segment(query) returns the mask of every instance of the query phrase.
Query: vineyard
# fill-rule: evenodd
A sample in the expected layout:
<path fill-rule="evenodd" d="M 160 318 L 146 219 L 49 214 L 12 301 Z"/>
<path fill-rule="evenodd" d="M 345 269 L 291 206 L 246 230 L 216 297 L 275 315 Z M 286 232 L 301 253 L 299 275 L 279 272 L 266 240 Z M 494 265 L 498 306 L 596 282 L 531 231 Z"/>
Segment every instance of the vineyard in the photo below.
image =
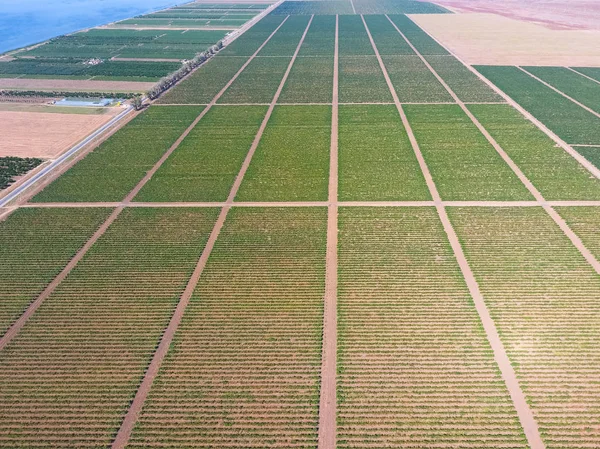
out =
<path fill-rule="evenodd" d="M 0 229 L 0 448 L 93 448 L 520 449 L 591 449 L 600 447 L 599 325 L 600 287 L 600 142 L 597 127 L 600 72 L 595 68 L 468 66 L 404 14 L 449 13 L 435 4 L 406 0 L 283 1 L 280 5 L 34 195 L 6 210 Z M 139 30 L 125 29 L 126 23 L 197 23 L 249 19 L 269 5 L 196 2 L 143 16 L 57 42 L 55 48 L 74 44 L 83 52 L 108 38 L 116 45 L 135 36 L 141 48 L 159 39 L 173 45 L 172 54 L 217 30 Z"/>

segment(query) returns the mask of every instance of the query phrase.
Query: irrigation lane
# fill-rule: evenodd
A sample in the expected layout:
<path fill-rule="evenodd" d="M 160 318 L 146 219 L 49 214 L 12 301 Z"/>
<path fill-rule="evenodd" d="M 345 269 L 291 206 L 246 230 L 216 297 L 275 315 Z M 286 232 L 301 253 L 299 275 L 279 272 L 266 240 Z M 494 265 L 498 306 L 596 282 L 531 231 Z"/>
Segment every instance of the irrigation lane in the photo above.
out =
<path fill-rule="evenodd" d="M 594 176 L 600 179 L 600 170 L 576 151 L 566 142 L 559 137 L 545 125 L 489 80 L 470 65 L 464 61 L 448 48 L 440 41 L 424 29 L 420 29 L 446 50 L 449 54 L 453 56 L 499 95 L 504 98 L 506 102 L 512 106 L 555 142 L 559 146 L 576 160 Z"/>
<path fill-rule="evenodd" d="M 190 278 L 157 348 L 133 400 L 124 418 L 111 447 L 113 449 L 124 449 L 127 445 L 140 414 L 164 359 L 169 351 L 173 339 L 208 260 L 221 229 L 225 222 L 229 211 L 254 154 L 291 70 L 310 27 L 314 16 L 311 16 L 309 21 L 292 58 L 274 96 L 231 189 L 226 202 L 220 213 L 193 273 Z M 289 16 L 288 16 L 258 50 L 255 54 L 257 54 Z M 215 97 L 211 103 L 215 103 L 219 98 Z"/>
<path fill-rule="evenodd" d="M 95 131 L 79 143 L 53 161 L 43 169 L 38 172 L 28 179 L 22 184 L 16 188 L 10 193 L 0 200 L 0 207 L 4 207 L 24 193 L 33 186 L 48 176 L 61 166 L 65 162 L 75 155 L 81 150 L 95 139 L 118 123 L 133 111 L 133 107 L 129 106 L 125 110 Z"/>
<path fill-rule="evenodd" d="M 571 67 L 565 66 L 563 67 L 595 83 L 600 84 L 600 81 L 593 78 L 585 74 L 578 71 Z"/>
<path fill-rule="evenodd" d="M 338 247 L 338 109 L 339 90 L 338 86 L 339 74 L 339 16 L 336 15 L 332 102 L 332 116 L 330 150 L 330 165 L 328 195 L 327 241 L 326 254 L 326 271 L 323 314 L 323 327 L 321 376 L 320 389 L 318 435 L 318 449 L 335 449 L 337 433 L 337 325 Z"/>
<path fill-rule="evenodd" d="M 539 191 L 498 143 L 458 97 L 455 93 L 401 31 L 387 15 L 385 15 L 397 31 L 411 47 L 431 72 L 445 88 L 452 97 L 470 119 L 502 158 L 513 171 L 536 200 L 541 203 L 543 208 L 569 239 L 595 271 L 600 275 L 600 263 L 592 253 L 585 246 L 579 237 L 570 228 L 564 220 L 553 207 L 550 206 Z M 524 69 L 520 69 L 527 73 Z"/>
<path fill-rule="evenodd" d="M 495 324 L 490 314 L 477 282 L 465 256 L 457 235 L 450 221 L 437 189 L 406 115 L 400 103 L 395 89 L 378 50 L 363 15 L 361 17 L 389 89 L 395 102 L 424 176 L 431 195 L 435 203 L 438 214 L 472 298 L 487 338 L 493 351 L 494 357 L 513 403 L 528 442 L 531 449 L 545 449 L 536 420 L 523 392 L 499 335 Z M 397 27 L 395 27 L 418 56 L 425 60 L 400 31 Z"/>
<path fill-rule="evenodd" d="M 23 313 L 11 326 L 0 340 L 0 350 L 7 346 L 17 334 L 27 321 L 58 286 L 66 278 L 70 272 L 93 245 L 97 241 L 120 214 L 124 207 L 119 205 L 101 226 L 77 253 L 73 259 L 65 267 L 59 274 L 27 308 Z M 269 41 L 287 20 L 290 16 L 287 16 L 240 69 L 236 73 L 199 115 L 151 169 L 124 198 L 123 203 L 128 203 L 132 200 L 148 181 L 151 177 L 169 157 L 200 120 L 217 101 L 220 97 L 242 72 L 247 66 L 253 58 Z"/>
<path fill-rule="evenodd" d="M 564 97 L 583 109 L 599 118 L 600 118 L 600 113 L 597 112 L 585 105 L 553 86 L 549 83 L 536 76 L 520 66 L 515 66 L 520 70 L 542 84 L 547 87 Z"/>

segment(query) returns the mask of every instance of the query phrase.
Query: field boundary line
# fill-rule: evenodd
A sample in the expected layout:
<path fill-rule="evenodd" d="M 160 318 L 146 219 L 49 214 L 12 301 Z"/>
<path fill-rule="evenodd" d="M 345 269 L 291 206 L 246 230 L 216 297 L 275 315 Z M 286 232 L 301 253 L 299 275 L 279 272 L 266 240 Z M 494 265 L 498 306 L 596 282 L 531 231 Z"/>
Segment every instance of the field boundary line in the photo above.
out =
<path fill-rule="evenodd" d="M 543 80 L 537 76 L 528 71 L 521 66 L 514 66 L 531 77 L 545 86 L 551 89 L 565 98 L 569 100 L 575 104 L 583 109 L 599 118 L 600 118 L 600 113 L 597 112 L 563 92 L 549 83 Z"/>
<path fill-rule="evenodd" d="M 580 72 L 577 70 L 571 67 L 567 66 L 562 66 L 565 68 L 587 79 L 595 83 L 600 84 L 600 81 L 597 80 L 585 74 Z"/>
<path fill-rule="evenodd" d="M 361 16 L 373 48 L 375 52 L 389 88 L 402 119 L 414 151 L 418 159 L 439 216 L 470 294 L 494 355 L 494 359 L 498 367 L 514 406 L 521 425 L 531 449 L 545 449 L 536 420 L 524 394 L 499 335 L 496 325 L 491 316 L 478 284 L 464 253 L 458 237 L 449 218 L 429 169 L 426 163 L 415 135 L 404 111 L 398 99 L 397 94 L 365 20 L 363 16 Z M 420 58 L 425 59 L 400 31 L 386 13 L 387 18 Z"/>
<path fill-rule="evenodd" d="M 170 347 L 181 321 L 206 265 L 213 248 L 220 233 L 241 183 L 268 122 L 302 44 L 312 22 L 314 16 L 311 16 L 294 54 L 283 77 L 245 159 L 231 188 L 226 202 L 220 213 L 198 262 L 190 278 L 165 331 L 162 336 L 156 350 L 122 422 L 111 446 L 112 449 L 124 449 L 127 445 L 154 382 Z M 286 18 L 256 52 L 257 54 L 290 16 Z M 216 103 L 217 97 L 210 103 Z"/>
<path fill-rule="evenodd" d="M 63 269 L 38 296 L 34 301 L 30 303 L 17 320 L 15 320 L 7 331 L 0 339 L 0 352 L 15 337 L 28 320 L 42 304 L 53 292 L 67 276 L 92 246 L 104 233 L 120 214 L 124 208 L 124 205 L 119 205 L 102 224 L 96 232 L 87 241 Z M 202 111 L 197 117 L 146 174 L 124 198 L 123 203 L 127 203 L 131 201 L 160 167 L 175 150 L 183 140 L 191 131 L 212 106 L 244 69 L 249 63 L 249 61 L 238 71 L 228 83 Z M 287 16 L 255 53 L 256 55 L 286 21 L 289 16 Z"/>
<path fill-rule="evenodd" d="M 329 181 L 328 188 L 327 239 L 326 250 L 326 270 L 323 315 L 322 348 L 319 407 L 318 440 L 317 449 L 335 449 L 337 442 L 337 323 L 338 255 L 337 251 L 338 241 L 338 141 L 339 59 L 339 15 L 336 16 L 333 69 L 332 108 Z"/>
<path fill-rule="evenodd" d="M 560 228 L 580 253 L 596 272 L 600 276 L 600 263 L 596 258 L 585 246 L 579 237 L 570 228 L 561 216 L 550 206 L 541 193 L 533 184 L 506 152 L 458 97 L 455 93 L 400 30 L 388 17 L 388 19 L 413 50 L 421 59 L 431 72 L 445 88 L 473 123 L 501 157 L 504 161 L 512 170 L 534 198 L 539 202 L 547 213 Z M 519 67 L 519 69 L 536 79 L 538 78 Z"/>
<path fill-rule="evenodd" d="M 521 113 L 524 117 L 535 125 L 539 129 L 550 138 L 581 165 L 588 170 L 591 174 L 600 179 L 600 170 L 592 164 L 575 150 L 567 142 L 562 139 L 539 120 L 535 117 L 512 98 L 478 71 L 472 66 L 464 61 L 453 52 L 445 46 L 435 37 L 426 30 L 420 27 L 421 30 L 458 60 L 460 62 L 499 95 L 506 100 L 507 103 Z M 413 21 L 416 26 L 418 25 Z"/>

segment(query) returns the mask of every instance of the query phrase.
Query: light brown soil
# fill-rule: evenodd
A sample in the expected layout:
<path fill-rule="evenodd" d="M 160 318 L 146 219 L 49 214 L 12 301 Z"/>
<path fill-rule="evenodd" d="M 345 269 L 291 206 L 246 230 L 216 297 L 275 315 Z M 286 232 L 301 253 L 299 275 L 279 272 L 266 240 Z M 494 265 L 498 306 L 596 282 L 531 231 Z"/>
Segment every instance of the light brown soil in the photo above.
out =
<path fill-rule="evenodd" d="M 600 2 L 592 0 L 464 0 L 435 0 L 437 4 L 448 7 L 454 12 L 471 12 L 492 13 L 515 19 L 536 23 L 555 29 L 600 29 Z"/>
<path fill-rule="evenodd" d="M 468 64 L 495 65 L 547 65 L 570 66 L 600 66 L 600 30 L 562 30 L 552 29 L 536 24 L 488 13 L 471 13 L 469 14 L 451 14 L 411 15 L 410 18 Z"/>
<path fill-rule="evenodd" d="M 143 92 L 150 89 L 155 83 L 149 82 L 113 81 L 80 80 L 48 79 L 28 79 L 20 78 L 16 79 L 8 78 L 0 78 L 0 89 L 37 90 L 77 91 L 104 92 Z"/>
<path fill-rule="evenodd" d="M 74 114 L 4 111 L 0 111 L 0 136 L 2 136 L 2 145 L 0 145 L 0 156 L 38 157 L 43 158 L 54 158 L 73 146 L 102 125 L 110 120 L 120 110 L 116 108 L 109 114 Z"/>

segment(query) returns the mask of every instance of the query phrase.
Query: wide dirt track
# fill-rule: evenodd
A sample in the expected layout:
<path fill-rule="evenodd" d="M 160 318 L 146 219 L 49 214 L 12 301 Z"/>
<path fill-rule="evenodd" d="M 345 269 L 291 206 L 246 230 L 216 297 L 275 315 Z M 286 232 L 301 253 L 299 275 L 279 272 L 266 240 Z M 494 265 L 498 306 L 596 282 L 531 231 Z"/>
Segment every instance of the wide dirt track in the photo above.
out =
<path fill-rule="evenodd" d="M 598 147 L 594 98 L 600 98 L 600 85 L 592 68 L 468 66 L 416 24 L 424 16 L 439 17 L 444 9 L 429 3 L 355 0 L 307 2 L 286 1 L 30 200 L 14 206 L 0 227 L 0 447 L 63 448 L 416 448 L 592 448 L 600 446 L 598 311 L 600 307 L 600 171 L 593 153 Z"/>

